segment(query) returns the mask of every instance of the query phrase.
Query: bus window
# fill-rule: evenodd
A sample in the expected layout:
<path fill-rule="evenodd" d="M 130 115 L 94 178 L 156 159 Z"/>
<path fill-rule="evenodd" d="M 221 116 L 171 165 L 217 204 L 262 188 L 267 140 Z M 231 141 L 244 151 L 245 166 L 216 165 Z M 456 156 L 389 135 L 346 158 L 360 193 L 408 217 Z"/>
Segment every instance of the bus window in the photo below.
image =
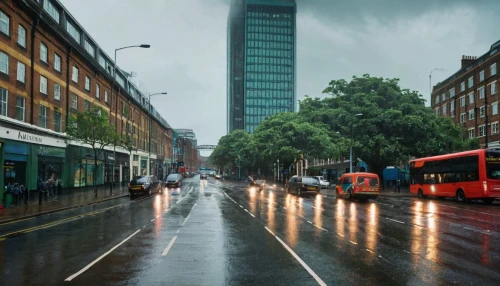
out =
<path fill-rule="evenodd" d="M 494 151 L 488 151 L 486 154 L 486 164 L 487 178 L 490 179 L 495 179 L 500 180 L 500 152 Z"/>

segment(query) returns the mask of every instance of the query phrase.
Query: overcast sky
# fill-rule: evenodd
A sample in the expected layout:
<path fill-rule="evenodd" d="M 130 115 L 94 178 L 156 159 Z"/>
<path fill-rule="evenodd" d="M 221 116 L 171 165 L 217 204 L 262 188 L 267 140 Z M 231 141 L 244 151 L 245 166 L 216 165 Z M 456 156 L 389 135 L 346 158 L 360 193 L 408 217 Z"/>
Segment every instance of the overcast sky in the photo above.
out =
<path fill-rule="evenodd" d="M 442 68 L 446 70 L 433 73 L 433 85 L 459 70 L 461 55 L 480 56 L 488 50 L 491 44 L 500 39 L 498 31 L 500 6 L 500 1 L 480 0 L 466 1 L 452 0 L 297 0 L 297 60 L 298 100 L 302 99 L 304 95 L 323 97 L 321 93 L 331 79 L 349 79 L 354 75 L 360 76 L 365 73 L 386 78 L 399 78 L 403 87 L 418 91 L 429 99 L 429 72 L 435 68 Z M 117 63 L 123 70 L 137 72 L 136 80 L 143 92 L 169 92 L 165 95 L 151 100 L 173 128 L 190 128 L 195 131 L 199 144 L 216 144 L 226 131 L 226 23 L 230 0 L 60 0 L 71 13 L 108 55 L 113 56 L 115 49 L 123 46 L 139 44 L 151 44 L 151 49 L 127 49 L 119 52 Z"/>

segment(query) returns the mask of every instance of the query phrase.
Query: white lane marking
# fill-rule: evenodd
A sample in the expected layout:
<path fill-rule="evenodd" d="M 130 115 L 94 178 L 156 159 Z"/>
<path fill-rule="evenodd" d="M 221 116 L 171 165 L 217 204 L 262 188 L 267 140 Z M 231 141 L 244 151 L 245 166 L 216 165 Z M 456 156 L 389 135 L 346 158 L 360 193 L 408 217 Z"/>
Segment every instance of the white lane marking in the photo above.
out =
<path fill-rule="evenodd" d="M 310 221 L 306 221 L 310 224 L 314 224 Z"/>
<path fill-rule="evenodd" d="M 244 210 L 251 215 L 251 216 L 255 218 L 255 215 L 254 215 L 246 209 Z"/>
<path fill-rule="evenodd" d="M 400 221 L 389 218 L 385 218 L 387 219 L 398 223 L 405 224 L 407 223 Z"/>
<path fill-rule="evenodd" d="M 177 236 L 174 236 L 168 245 L 162 253 L 162 256 L 166 256 L 168 253 L 170 249 L 174 243 L 177 238 Z"/>
<path fill-rule="evenodd" d="M 87 270 L 102 259 L 113 251 L 131 238 L 139 232 L 140 232 L 140 229 L 139 229 L 121 242 L 99 257 L 83 268 L 79 271 L 65 279 L 65 281 L 70 281 L 72 280 Z"/>
<path fill-rule="evenodd" d="M 327 284 L 310 268 L 294 251 L 285 243 L 269 229 L 266 226 L 265 229 L 273 235 L 285 248 L 309 273 L 318 283 L 318 284 L 322 286 L 326 286 Z"/>
<path fill-rule="evenodd" d="M 152 222 L 156 219 L 152 219 L 151 222 Z"/>
<path fill-rule="evenodd" d="M 368 249 L 365 250 L 369 251 L 367 252 L 374 253 L 372 250 Z"/>
<path fill-rule="evenodd" d="M 242 205 L 238 205 L 242 208 L 244 207 Z"/>
<path fill-rule="evenodd" d="M 312 225 L 318 228 L 327 232 L 328 232 L 328 230 L 324 228 L 318 226 L 314 224 Z"/>
<path fill-rule="evenodd" d="M 181 229 L 180 228 L 174 233 L 178 234 L 179 233 Z"/>
<path fill-rule="evenodd" d="M 339 236 L 344 237 L 345 237 L 343 234 L 337 233 Z"/>
<path fill-rule="evenodd" d="M 358 243 L 351 240 L 349 240 L 351 243 L 357 245 Z"/>

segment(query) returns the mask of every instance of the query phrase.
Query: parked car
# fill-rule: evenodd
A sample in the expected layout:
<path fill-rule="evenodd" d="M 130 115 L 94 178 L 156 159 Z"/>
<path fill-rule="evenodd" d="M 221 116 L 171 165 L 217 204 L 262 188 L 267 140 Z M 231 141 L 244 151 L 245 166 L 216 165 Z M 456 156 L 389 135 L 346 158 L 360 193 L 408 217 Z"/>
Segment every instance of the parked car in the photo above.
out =
<path fill-rule="evenodd" d="M 370 198 L 377 198 L 380 193 L 380 182 L 379 178 L 377 174 L 360 172 L 361 173 L 347 173 L 343 175 L 339 180 L 336 186 L 336 190 L 337 198 L 349 198 L 347 199 L 359 198 L 363 200 Z"/>
<path fill-rule="evenodd" d="M 323 179 L 325 178 L 322 176 L 313 176 L 318 179 L 320 183 L 320 187 L 323 188 L 327 189 L 330 185 L 331 184 L 327 181 Z"/>
<path fill-rule="evenodd" d="M 182 183 L 183 177 L 181 174 L 173 173 L 171 174 L 169 174 L 166 179 L 165 182 L 166 187 L 178 187 L 182 186 Z"/>
<path fill-rule="evenodd" d="M 216 174 L 215 177 L 215 179 L 222 179 L 222 178 L 221 174 Z"/>
<path fill-rule="evenodd" d="M 285 186 L 285 192 L 294 193 L 300 196 L 304 194 L 312 193 L 315 194 L 320 194 L 320 183 L 318 179 L 314 177 L 304 176 L 305 177 L 293 176 L 287 183 Z"/>
<path fill-rule="evenodd" d="M 147 175 L 149 176 L 138 176 L 133 179 L 128 183 L 128 187 L 131 198 L 135 195 L 140 193 L 145 194 L 149 194 L 156 193 L 161 191 L 161 186 L 160 182 L 157 177 L 152 175 Z"/>
<path fill-rule="evenodd" d="M 200 178 L 201 179 L 202 179 L 206 180 L 207 178 L 207 174 L 205 173 L 201 173 Z"/>

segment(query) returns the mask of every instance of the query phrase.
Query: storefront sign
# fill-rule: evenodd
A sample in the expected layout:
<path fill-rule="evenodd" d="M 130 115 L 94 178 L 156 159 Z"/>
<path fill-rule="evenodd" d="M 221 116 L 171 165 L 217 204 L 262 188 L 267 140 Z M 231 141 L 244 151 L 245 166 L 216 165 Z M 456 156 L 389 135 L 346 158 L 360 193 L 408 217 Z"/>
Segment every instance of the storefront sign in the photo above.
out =
<path fill-rule="evenodd" d="M 28 132 L 7 128 L 2 128 L 2 133 L 1 135 L 2 139 L 7 139 L 29 143 L 38 144 L 42 144 L 50 146 L 65 148 L 67 144 L 66 143 L 64 138 L 53 137 L 51 136 L 46 136 L 39 134 L 35 134 Z"/>
<path fill-rule="evenodd" d="M 107 154 L 106 158 L 109 164 L 110 163 L 115 163 L 116 161 L 115 156 L 111 154 Z"/>
<path fill-rule="evenodd" d="M 41 156 L 64 157 L 65 157 L 65 150 L 60 148 L 44 146 L 36 146 L 34 150 L 35 153 Z"/>
<path fill-rule="evenodd" d="M 18 139 L 24 141 L 36 143 L 43 143 L 43 138 L 40 136 L 33 135 L 22 132 L 19 132 L 18 135 Z"/>

